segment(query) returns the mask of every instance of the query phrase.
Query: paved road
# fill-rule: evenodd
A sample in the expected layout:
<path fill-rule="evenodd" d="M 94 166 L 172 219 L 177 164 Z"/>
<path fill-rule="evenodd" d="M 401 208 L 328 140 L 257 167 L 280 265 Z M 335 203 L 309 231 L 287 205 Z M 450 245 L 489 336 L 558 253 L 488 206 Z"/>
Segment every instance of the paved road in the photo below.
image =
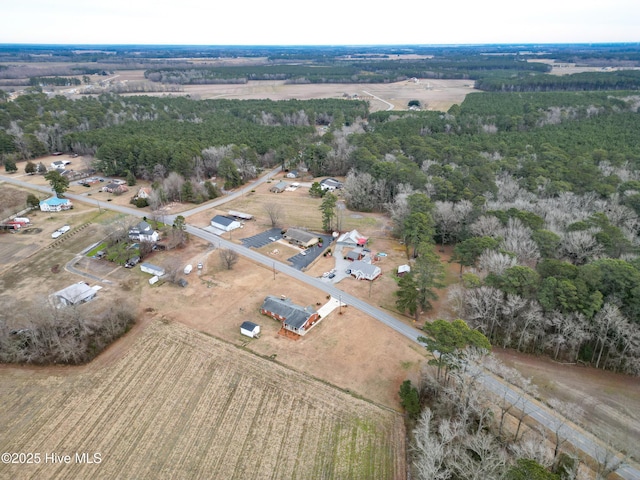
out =
<path fill-rule="evenodd" d="M 422 332 L 412 327 L 383 311 L 335 287 L 285 264 L 240 245 L 231 242 L 195 226 L 187 225 L 186 229 L 188 233 L 203 239 L 218 247 L 228 248 L 249 259 L 268 268 L 287 275 L 337 298 L 351 307 L 356 308 L 376 319 L 390 328 L 417 343 Z M 575 446 L 593 458 L 603 458 L 603 448 L 592 436 L 569 424 L 551 411 L 532 399 L 525 397 L 495 377 L 485 372 L 480 374 L 482 382 L 497 395 L 504 396 L 519 408 L 525 408 L 531 417 L 552 431 L 558 430 Z M 222 204 L 239 196 L 255 187 L 254 183 L 233 194 L 220 198 L 212 204 L 203 205 L 182 213 L 186 217 L 200 211 Z M 625 464 L 615 472 L 624 480 L 640 480 L 640 471 L 637 467 Z M 101 207 L 140 217 L 144 216 L 145 212 L 108 203 L 100 202 Z M 0 176 L 0 180 L 5 180 L 10 183 L 49 193 L 51 188 L 37 186 L 6 176 Z M 97 200 L 80 195 L 67 194 L 68 198 L 98 206 Z M 256 181 L 261 183 L 266 182 L 270 175 L 265 175 Z"/>

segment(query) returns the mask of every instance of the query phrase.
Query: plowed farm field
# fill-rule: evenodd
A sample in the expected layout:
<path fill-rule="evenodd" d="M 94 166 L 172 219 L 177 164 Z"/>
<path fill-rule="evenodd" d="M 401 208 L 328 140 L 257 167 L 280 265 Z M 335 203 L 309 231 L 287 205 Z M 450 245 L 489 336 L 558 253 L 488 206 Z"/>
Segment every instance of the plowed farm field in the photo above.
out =
<path fill-rule="evenodd" d="M 3 368 L 0 395 L 0 452 L 32 453 L 31 460 L 38 454 L 39 464 L 0 463 L 0 478 L 77 479 L 125 478 L 288 479 L 392 479 L 405 477 L 404 425 L 400 414 L 359 399 L 331 386 L 179 324 L 154 320 L 127 353 L 113 363 L 100 367 L 60 368 L 59 374 L 14 368 Z"/>

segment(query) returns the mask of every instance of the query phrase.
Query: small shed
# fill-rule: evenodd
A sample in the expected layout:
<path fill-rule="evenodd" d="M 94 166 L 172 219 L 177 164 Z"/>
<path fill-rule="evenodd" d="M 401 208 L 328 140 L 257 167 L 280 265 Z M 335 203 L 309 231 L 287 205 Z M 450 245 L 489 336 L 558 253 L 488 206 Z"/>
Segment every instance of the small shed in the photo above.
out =
<path fill-rule="evenodd" d="M 252 338 L 258 338 L 260 334 L 260 326 L 250 321 L 246 321 L 241 324 L 240 331 L 241 334 Z"/>
<path fill-rule="evenodd" d="M 159 277 L 165 274 L 165 273 L 164 269 L 158 266 L 145 262 L 140 265 L 141 271 Z"/>
<path fill-rule="evenodd" d="M 407 264 L 402 265 L 398 266 L 397 273 L 397 274 L 399 277 L 403 276 L 411 271 L 410 266 Z"/>

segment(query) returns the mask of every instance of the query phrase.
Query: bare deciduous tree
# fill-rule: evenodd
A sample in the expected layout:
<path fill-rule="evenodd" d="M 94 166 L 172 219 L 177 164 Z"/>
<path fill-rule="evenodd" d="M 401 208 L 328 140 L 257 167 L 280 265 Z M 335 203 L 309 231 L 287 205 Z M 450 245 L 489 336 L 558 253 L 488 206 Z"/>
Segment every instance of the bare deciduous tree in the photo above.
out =
<path fill-rule="evenodd" d="M 239 258 L 238 253 L 231 249 L 219 249 L 219 255 L 222 266 L 228 270 L 231 270 L 236 263 L 237 263 Z"/>
<path fill-rule="evenodd" d="M 284 210 L 280 204 L 272 202 L 266 203 L 263 207 L 268 216 L 271 223 L 272 228 L 277 227 L 279 223 L 284 217 Z"/>

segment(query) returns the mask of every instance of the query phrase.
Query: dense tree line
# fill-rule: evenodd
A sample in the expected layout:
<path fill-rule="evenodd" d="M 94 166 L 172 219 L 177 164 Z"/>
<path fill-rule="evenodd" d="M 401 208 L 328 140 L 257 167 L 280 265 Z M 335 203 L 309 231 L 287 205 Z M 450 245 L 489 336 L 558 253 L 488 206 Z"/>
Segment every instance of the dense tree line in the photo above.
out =
<path fill-rule="evenodd" d="M 53 77 L 30 77 L 30 85 L 35 86 L 77 86 L 82 84 L 82 81 L 80 79 L 73 77 L 64 77 L 57 76 Z"/>
<path fill-rule="evenodd" d="M 276 63 L 265 65 L 201 67 L 186 66 L 151 69 L 145 71 L 145 78 L 155 82 L 187 84 L 244 83 L 251 80 L 285 80 L 291 83 L 385 83 L 405 80 L 409 78 L 463 78 L 478 79 L 490 72 L 500 71 L 504 76 L 521 72 L 537 73 L 550 71 L 550 67 L 544 63 L 529 62 L 517 56 L 486 56 L 474 54 L 441 56 L 419 60 L 379 59 L 358 60 L 339 58 L 317 58 L 312 63 L 295 65 Z"/>
<path fill-rule="evenodd" d="M 17 315 L 15 309 L 6 310 L 0 317 L 0 363 L 22 363 L 43 365 L 56 364 L 81 364 L 89 362 L 111 343 L 129 330 L 135 321 L 135 309 L 125 303 L 117 303 L 100 313 L 88 313 L 83 305 L 59 309 L 48 304 L 33 303 L 22 307 Z"/>
<path fill-rule="evenodd" d="M 566 75 L 520 75 L 516 77 L 502 74 L 493 76 L 486 76 L 477 80 L 475 85 L 477 89 L 488 91 L 519 92 L 571 91 L 587 91 L 638 90 L 640 86 L 640 72 L 633 70 L 622 70 L 611 72 L 589 72 Z"/>
<path fill-rule="evenodd" d="M 593 457 L 587 467 L 569 446 L 565 428 L 568 421 L 579 423 L 585 414 L 578 405 L 551 399 L 547 401 L 549 407 L 559 413 L 562 419 L 547 429 L 531 427 L 527 420 L 532 411 L 532 406 L 526 402 L 526 396 L 536 396 L 537 390 L 530 378 L 525 378 L 515 369 L 508 367 L 478 348 L 482 335 L 459 320 L 452 322 L 436 320 L 429 328 L 432 339 L 427 347 L 431 350 L 447 350 L 446 365 L 440 363 L 445 354 L 431 361 L 432 368 L 425 370 L 417 386 L 406 380 L 401 386 L 399 394 L 408 417 L 411 469 L 411 477 L 427 480 L 439 479 L 576 480 L 591 478 L 605 479 L 625 462 L 608 448 Z M 477 366 L 481 365 L 515 387 L 511 393 L 498 394 L 487 389 L 480 378 L 482 369 Z M 470 333 L 476 334 L 477 339 L 470 339 Z"/>

